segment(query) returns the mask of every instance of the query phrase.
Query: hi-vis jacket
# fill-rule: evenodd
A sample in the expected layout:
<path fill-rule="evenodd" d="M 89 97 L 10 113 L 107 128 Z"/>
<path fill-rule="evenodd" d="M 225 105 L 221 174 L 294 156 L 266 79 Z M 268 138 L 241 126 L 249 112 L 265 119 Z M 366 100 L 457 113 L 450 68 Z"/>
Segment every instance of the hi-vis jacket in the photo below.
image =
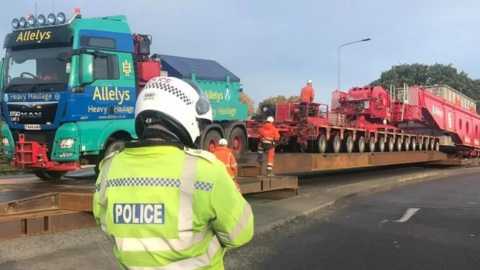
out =
<path fill-rule="evenodd" d="M 260 131 L 262 137 L 261 140 L 262 143 L 271 144 L 273 144 L 275 140 L 279 140 L 280 139 L 280 135 L 278 131 L 274 125 L 272 123 L 268 122 L 269 123 L 264 124 Z"/>
<path fill-rule="evenodd" d="M 143 270 L 224 269 L 223 258 L 227 247 L 238 247 L 250 241 L 253 235 L 253 216 L 250 206 L 237 190 L 223 163 L 216 159 L 214 155 L 206 151 L 186 149 L 181 145 L 165 142 L 145 142 L 127 143 L 124 151 L 110 155 L 102 161 L 94 195 L 94 214 L 97 222 L 114 243 L 114 254 L 119 261 L 122 269 Z"/>

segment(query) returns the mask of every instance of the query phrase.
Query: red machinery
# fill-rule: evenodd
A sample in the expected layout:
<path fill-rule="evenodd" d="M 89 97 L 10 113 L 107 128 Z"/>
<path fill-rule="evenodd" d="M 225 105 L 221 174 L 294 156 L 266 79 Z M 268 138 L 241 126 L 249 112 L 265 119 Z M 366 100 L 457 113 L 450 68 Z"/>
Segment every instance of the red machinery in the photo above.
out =
<path fill-rule="evenodd" d="M 290 145 L 290 150 L 296 150 L 321 153 L 328 152 L 338 153 L 343 152 L 350 153 L 354 151 L 361 152 L 367 151 L 372 152 L 422 150 L 439 150 L 439 139 L 427 134 L 405 133 L 402 129 L 392 124 L 392 109 L 389 93 L 382 87 L 366 86 L 362 88 L 356 87 L 350 89 L 348 93 L 337 91 L 333 92 L 332 99 L 332 112 L 328 112 L 328 106 L 323 104 L 315 103 L 285 104 L 277 104 L 275 126 L 282 128 L 281 137 L 281 143 Z M 252 136 L 262 124 L 258 122 L 256 126 L 252 123 L 246 123 Z"/>

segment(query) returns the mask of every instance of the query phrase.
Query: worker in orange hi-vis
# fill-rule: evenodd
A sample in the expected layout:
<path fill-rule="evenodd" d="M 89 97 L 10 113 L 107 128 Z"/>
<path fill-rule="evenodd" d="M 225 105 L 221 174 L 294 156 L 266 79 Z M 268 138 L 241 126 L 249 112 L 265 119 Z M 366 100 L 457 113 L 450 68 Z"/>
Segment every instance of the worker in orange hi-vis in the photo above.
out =
<path fill-rule="evenodd" d="M 216 157 L 218 159 L 224 163 L 226 167 L 227 171 L 234 181 L 238 191 L 241 193 L 241 190 L 239 185 L 236 179 L 238 171 L 238 168 L 236 160 L 230 148 L 228 148 L 228 143 L 226 139 L 222 138 L 219 142 L 219 146 L 214 149 L 213 153 Z"/>
<path fill-rule="evenodd" d="M 301 90 L 300 101 L 301 102 L 313 102 L 315 96 L 315 92 L 313 86 L 312 87 L 313 82 L 312 80 L 308 80 L 307 82 L 307 86 L 306 86 Z"/>
<path fill-rule="evenodd" d="M 267 123 L 263 126 L 260 132 L 261 134 L 261 140 L 258 146 L 258 161 L 262 161 L 264 151 L 267 151 L 268 155 L 267 164 L 267 177 L 274 177 L 273 170 L 275 149 L 276 143 L 274 142 L 280 140 L 280 135 L 278 131 L 274 125 L 273 126 L 274 119 L 271 115 L 267 119 Z"/>

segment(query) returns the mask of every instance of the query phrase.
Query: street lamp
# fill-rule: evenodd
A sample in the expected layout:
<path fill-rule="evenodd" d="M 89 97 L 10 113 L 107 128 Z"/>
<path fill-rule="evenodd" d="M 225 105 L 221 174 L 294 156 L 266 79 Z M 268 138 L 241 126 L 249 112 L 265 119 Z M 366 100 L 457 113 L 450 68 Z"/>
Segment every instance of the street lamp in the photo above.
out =
<path fill-rule="evenodd" d="M 340 50 L 344 46 L 353 44 L 362 42 L 366 42 L 372 40 L 369 38 L 365 38 L 367 39 L 364 39 L 356 41 L 343 44 L 339 46 L 338 51 L 338 86 L 337 86 L 339 91 L 340 89 Z"/>

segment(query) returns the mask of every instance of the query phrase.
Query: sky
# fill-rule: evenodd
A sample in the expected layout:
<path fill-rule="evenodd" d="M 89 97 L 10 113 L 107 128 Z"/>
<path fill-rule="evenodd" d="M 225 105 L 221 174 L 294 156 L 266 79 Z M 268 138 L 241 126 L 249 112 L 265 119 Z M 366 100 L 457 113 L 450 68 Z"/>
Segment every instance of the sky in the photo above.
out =
<path fill-rule="evenodd" d="M 480 20 L 480 1 L 474 0 L 329 0 L 288 0 L 243 0 L 239 1 L 215 0 L 140 0 L 136 1 L 118 0 L 56 0 L 54 4 L 55 13 L 62 11 L 69 17 L 75 7 L 80 7 L 84 17 L 93 17 L 126 14 L 132 31 L 153 36 L 152 53 L 156 53 L 215 60 L 241 78 L 244 92 L 254 100 L 256 104 L 266 98 L 280 94 L 285 96 L 298 95 L 308 79 L 313 79 L 316 94 L 315 101 L 330 104 L 332 91 L 337 88 L 338 71 L 338 48 L 340 44 L 367 38 L 372 40 L 347 46 L 341 48 L 341 90 L 345 91 L 354 86 L 363 86 L 379 78 L 380 74 L 395 65 L 405 63 L 450 64 L 466 72 L 473 78 L 480 78 L 480 35 L 478 31 Z M 52 0 L 24 0 L 20 1 L 0 1 L 0 36 L 4 36 L 11 31 L 11 20 L 35 12 L 35 3 L 37 3 L 37 14 L 48 15 L 52 10 Z"/>

